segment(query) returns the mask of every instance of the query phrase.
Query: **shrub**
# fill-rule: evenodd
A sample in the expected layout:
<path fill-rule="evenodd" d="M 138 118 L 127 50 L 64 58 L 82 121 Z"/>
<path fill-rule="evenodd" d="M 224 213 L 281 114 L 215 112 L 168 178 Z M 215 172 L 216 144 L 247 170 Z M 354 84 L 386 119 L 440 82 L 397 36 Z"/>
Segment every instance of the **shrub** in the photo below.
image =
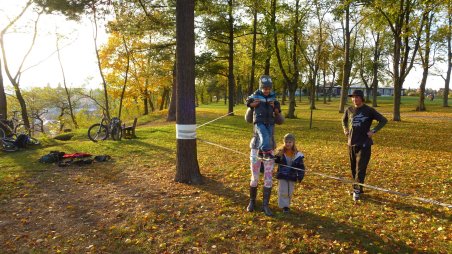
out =
<path fill-rule="evenodd" d="M 65 134 L 61 134 L 54 137 L 54 139 L 63 141 L 67 141 L 71 139 L 73 139 L 71 138 L 75 135 L 72 133 L 63 133 Z"/>

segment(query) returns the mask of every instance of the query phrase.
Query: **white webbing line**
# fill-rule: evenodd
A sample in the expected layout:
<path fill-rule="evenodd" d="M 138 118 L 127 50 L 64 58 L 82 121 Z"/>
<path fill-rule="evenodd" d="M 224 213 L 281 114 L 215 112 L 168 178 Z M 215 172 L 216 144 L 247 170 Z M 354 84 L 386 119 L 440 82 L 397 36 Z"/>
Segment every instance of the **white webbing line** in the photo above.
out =
<path fill-rule="evenodd" d="M 227 116 L 236 112 L 237 111 L 234 111 L 229 113 L 225 115 L 224 115 L 212 120 L 205 123 L 197 126 L 196 129 L 197 129 L 211 123 Z"/>
<path fill-rule="evenodd" d="M 431 199 L 414 196 L 409 194 L 391 190 L 367 184 L 358 183 L 358 182 L 340 177 L 332 176 L 326 174 L 304 169 L 297 168 L 290 166 L 285 165 L 278 163 L 274 164 L 280 165 L 301 171 L 307 172 L 323 177 L 339 181 L 345 183 L 349 184 L 353 184 L 380 191 L 390 194 L 393 194 L 401 197 L 410 198 L 421 202 L 428 203 L 445 207 L 452 208 L 451 204 L 444 203 Z M 221 148 L 227 150 L 237 153 L 242 155 L 249 156 L 248 154 L 229 148 L 225 146 L 221 145 L 208 141 L 197 138 L 201 142 Z M 235 112 L 234 111 L 210 121 L 196 127 L 196 129 L 211 123 L 229 115 Z"/>

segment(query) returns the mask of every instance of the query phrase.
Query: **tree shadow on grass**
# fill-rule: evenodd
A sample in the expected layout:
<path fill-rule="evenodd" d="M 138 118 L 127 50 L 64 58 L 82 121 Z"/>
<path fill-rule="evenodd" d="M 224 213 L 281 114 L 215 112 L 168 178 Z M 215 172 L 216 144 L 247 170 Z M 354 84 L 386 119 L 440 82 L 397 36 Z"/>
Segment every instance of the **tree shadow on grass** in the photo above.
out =
<path fill-rule="evenodd" d="M 40 148 L 36 148 L 32 149 L 25 149 L 17 151 L 18 152 L 10 153 L 6 154 L 5 157 L 8 156 L 14 163 L 10 166 L 16 165 L 20 167 L 22 169 L 26 171 L 37 171 L 45 169 L 48 165 L 44 165 L 38 162 L 38 159 L 40 159 L 36 157 L 42 154 L 46 153 L 46 152 Z"/>
<path fill-rule="evenodd" d="M 367 231 L 357 227 L 352 226 L 348 224 L 335 221 L 333 219 L 297 209 L 293 209 L 289 216 L 283 216 L 280 212 L 275 212 L 274 219 L 284 223 L 290 223 L 297 228 L 304 228 L 320 235 L 320 237 L 331 242 L 336 241 L 348 242 L 353 246 L 359 246 L 372 253 L 379 253 L 404 252 L 412 253 L 416 250 L 399 241 L 381 237 L 373 232 Z M 206 192 L 229 199 L 233 203 L 243 207 L 243 212 L 245 213 L 245 207 L 249 199 L 248 193 L 241 193 L 224 185 L 223 183 L 208 177 L 204 177 L 204 185 L 196 185 L 196 187 Z M 260 185 L 258 191 L 258 200 L 261 199 L 261 189 L 262 185 Z M 258 210 L 254 213 L 261 213 L 259 216 L 265 216 L 265 215 Z M 258 202 L 257 206 L 259 210 L 262 203 Z M 273 189 L 273 195 L 276 195 L 277 190 Z M 275 209 L 275 206 L 271 204 L 271 208 Z"/>
<path fill-rule="evenodd" d="M 367 192 L 363 198 L 365 202 L 369 202 L 380 205 L 387 205 L 395 209 L 399 210 L 403 210 L 407 212 L 413 212 L 421 214 L 426 214 L 434 216 L 438 218 L 450 220 L 452 220 L 452 215 L 451 215 L 433 208 L 431 209 L 423 207 L 405 203 L 399 202 L 381 197 L 382 196 L 367 194 Z M 417 202 L 419 201 L 411 200 L 411 202 Z"/>
<path fill-rule="evenodd" d="M 145 147 L 151 149 L 152 149 L 163 152 L 170 153 L 175 153 L 175 149 L 170 148 L 162 146 L 152 144 L 136 139 L 132 140 L 134 141 L 128 143 L 129 145 L 134 146 L 138 146 Z"/>

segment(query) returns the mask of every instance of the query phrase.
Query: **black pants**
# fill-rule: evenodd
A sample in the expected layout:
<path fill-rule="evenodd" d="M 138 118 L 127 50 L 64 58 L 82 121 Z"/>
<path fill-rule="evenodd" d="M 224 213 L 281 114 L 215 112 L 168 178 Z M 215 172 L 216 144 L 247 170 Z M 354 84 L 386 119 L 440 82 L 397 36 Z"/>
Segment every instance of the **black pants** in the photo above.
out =
<path fill-rule="evenodd" d="M 371 146 L 362 147 L 360 146 L 349 146 L 349 154 L 351 169 L 352 177 L 360 183 L 364 183 L 365 178 L 366 176 L 366 172 L 367 166 L 370 160 L 371 154 Z M 363 187 L 358 185 L 353 185 L 353 189 L 363 191 Z"/>

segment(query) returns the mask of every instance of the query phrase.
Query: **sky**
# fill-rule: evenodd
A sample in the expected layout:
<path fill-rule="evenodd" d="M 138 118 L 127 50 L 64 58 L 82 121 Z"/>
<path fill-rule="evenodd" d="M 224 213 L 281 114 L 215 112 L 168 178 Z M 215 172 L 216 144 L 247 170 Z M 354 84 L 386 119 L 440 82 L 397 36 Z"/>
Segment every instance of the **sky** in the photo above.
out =
<path fill-rule="evenodd" d="M 21 87 L 26 88 L 35 86 L 42 87 L 48 85 L 55 87 L 63 82 L 62 75 L 56 52 L 56 31 L 66 37 L 59 45 L 67 45 L 60 51 L 67 84 L 72 87 L 101 88 L 101 80 L 96 59 L 93 36 L 93 24 L 87 17 L 79 22 L 66 20 L 62 15 L 42 15 L 38 25 L 38 36 L 34 48 L 24 64 L 23 70 L 33 66 L 22 74 L 20 82 Z M 32 32 L 31 23 L 36 16 L 30 7 L 14 28 L 9 30 L 4 39 L 8 63 L 12 73 L 16 73 L 19 65 L 28 49 L 32 39 Z M 4 28 L 10 19 L 17 15 L 25 4 L 26 0 L 0 0 L 0 29 Z M 422 77 L 422 70 L 419 66 L 412 70 L 405 83 L 403 88 L 418 88 Z M 430 75 L 427 84 L 427 88 L 437 89 L 444 87 L 444 80 L 437 76 Z M 98 30 L 98 46 L 106 43 L 109 37 L 101 23 Z M 10 83 L 4 72 L 4 81 L 8 87 Z M 446 67 L 442 67 L 444 73 Z"/>
<path fill-rule="evenodd" d="M 36 40 L 35 45 L 26 60 L 22 69 L 25 70 L 22 75 L 20 81 L 20 86 L 25 88 L 35 86 L 41 87 L 48 85 L 54 87 L 63 82 L 62 73 L 56 52 L 56 34 L 57 32 L 65 37 L 60 42 L 62 64 L 64 69 L 67 85 L 74 87 L 79 87 L 83 86 L 91 88 L 101 87 L 101 79 L 99 73 L 95 51 L 93 35 L 93 26 L 90 20 L 86 18 L 78 22 L 66 20 L 66 18 L 60 15 L 41 15 L 38 25 L 38 36 Z M 9 30 L 4 39 L 8 64 L 13 75 L 17 72 L 20 63 L 31 45 L 32 37 L 32 23 L 36 16 L 30 7 L 14 28 Z M 20 9 L 25 5 L 25 1 L 21 0 L 0 0 L 0 29 L 2 29 L 7 25 L 8 21 L 20 13 Z M 105 31 L 105 28 L 99 26 L 98 35 L 98 45 L 106 43 L 108 36 Z M 7 85 L 11 85 L 8 79 L 4 72 L 4 80 Z"/>

